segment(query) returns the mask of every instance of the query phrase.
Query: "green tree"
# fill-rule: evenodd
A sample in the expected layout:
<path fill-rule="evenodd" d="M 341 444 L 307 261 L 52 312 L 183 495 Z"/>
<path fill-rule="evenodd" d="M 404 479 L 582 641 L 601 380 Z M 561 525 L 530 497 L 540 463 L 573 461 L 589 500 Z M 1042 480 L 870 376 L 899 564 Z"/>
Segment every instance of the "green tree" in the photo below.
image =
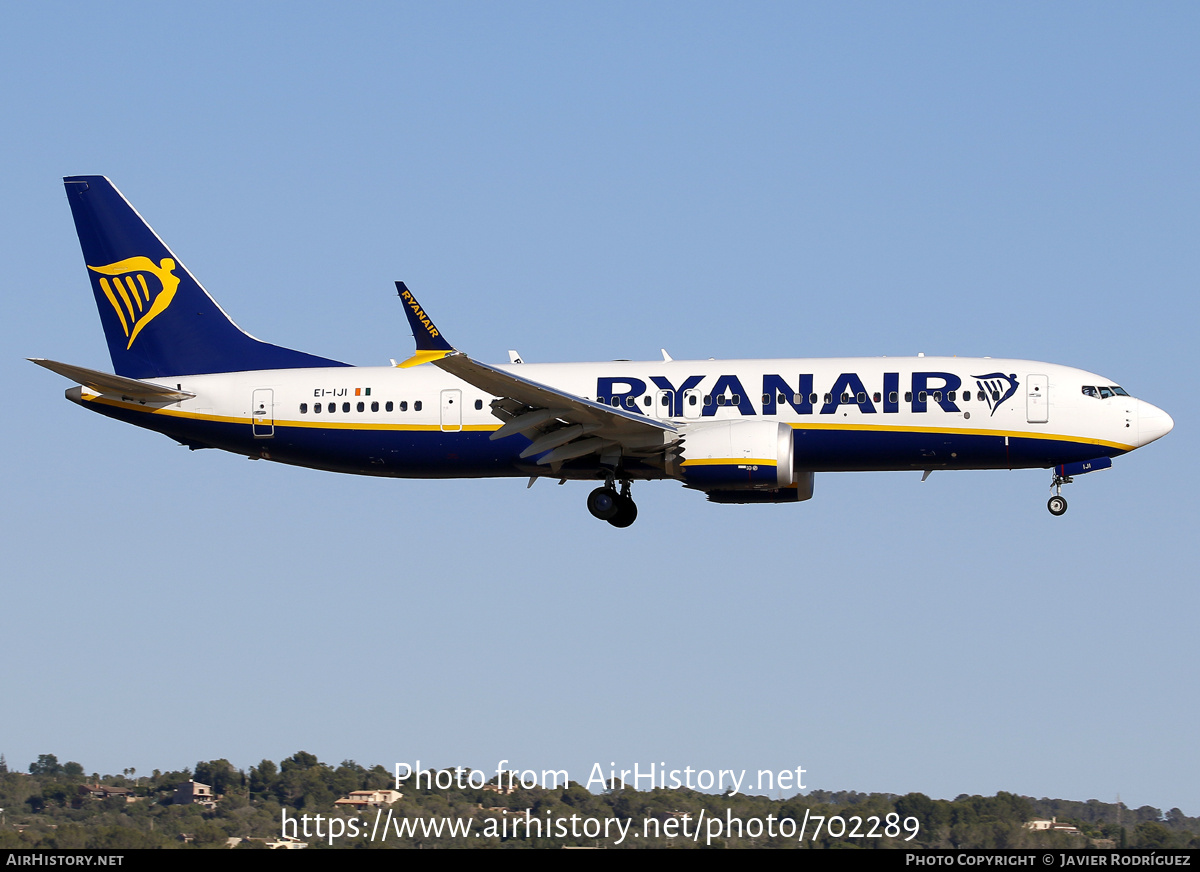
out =
<path fill-rule="evenodd" d="M 223 795 L 229 792 L 231 788 L 240 784 L 240 774 L 227 759 L 222 758 L 218 760 L 197 763 L 194 772 L 194 781 L 209 785 L 217 795 Z"/>
<path fill-rule="evenodd" d="M 214 822 L 203 821 L 193 828 L 194 844 L 201 847 L 224 847 L 228 836 L 226 832 Z"/>
<path fill-rule="evenodd" d="M 1153 821 L 1144 821 L 1135 827 L 1136 846 L 1140 848 L 1164 848 L 1173 846 L 1172 833 L 1163 824 Z"/>
<path fill-rule="evenodd" d="M 936 802 L 922 793 L 911 793 L 896 799 L 895 810 L 902 818 L 914 817 L 918 823 L 919 840 L 926 843 L 933 842 L 939 838 L 939 831 L 945 826 L 948 817 L 942 803 Z"/>
<path fill-rule="evenodd" d="M 278 769 L 273 761 L 265 759 L 256 767 L 251 767 L 249 782 L 251 795 L 257 798 L 263 798 L 271 793 L 278 778 Z"/>
<path fill-rule="evenodd" d="M 295 754 L 291 757 L 284 760 L 281 765 L 281 770 L 284 772 L 294 769 L 298 769 L 305 770 L 320 765 L 317 757 L 311 753 L 300 751 Z"/>
<path fill-rule="evenodd" d="M 29 771 L 31 775 L 38 776 L 56 776 L 61 770 L 56 755 L 50 754 L 41 754 L 35 763 L 30 764 Z"/>

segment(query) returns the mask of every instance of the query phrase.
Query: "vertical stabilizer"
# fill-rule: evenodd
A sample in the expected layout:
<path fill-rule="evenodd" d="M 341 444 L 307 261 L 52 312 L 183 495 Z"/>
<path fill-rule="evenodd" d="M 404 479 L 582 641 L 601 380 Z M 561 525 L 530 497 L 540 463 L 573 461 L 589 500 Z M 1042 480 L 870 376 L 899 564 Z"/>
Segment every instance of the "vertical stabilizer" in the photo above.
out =
<path fill-rule="evenodd" d="M 114 186 L 104 176 L 74 176 L 63 179 L 115 372 L 129 378 L 146 379 L 166 376 L 254 370 L 338 366 L 346 364 L 262 342 L 239 329 Z"/>

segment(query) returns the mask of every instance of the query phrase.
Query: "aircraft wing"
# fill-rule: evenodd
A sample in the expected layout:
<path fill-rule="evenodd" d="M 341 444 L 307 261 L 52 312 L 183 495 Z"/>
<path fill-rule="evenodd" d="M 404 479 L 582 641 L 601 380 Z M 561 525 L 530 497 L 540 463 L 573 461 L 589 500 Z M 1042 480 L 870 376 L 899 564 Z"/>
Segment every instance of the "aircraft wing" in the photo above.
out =
<path fill-rule="evenodd" d="M 93 370 L 82 367 L 45 359 L 30 359 L 30 361 L 102 394 L 118 395 L 139 400 L 155 400 L 175 402 L 194 397 L 193 393 L 134 379 Z"/>
<path fill-rule="evenodd" d="M 493 413 L 506 423 L 490 437 L 497 440 L 521 432 L 533 441 L 520 456 L 553 466 L 567 460 L 599 453 L 603 462 L 625 455 L 649 457 L 663 453 L 669 445 L 677 441 L 677 427 L 616 407 L 611 407 L 516 375 L 473 359 L 450 346 L 403 283 L 396 282 L 397 290 L 404 303 L 417 346 L 415 355 L 398 366 L 405 367 L 428 362 L 474 386 L 500 398 L 492 403 Z"/>

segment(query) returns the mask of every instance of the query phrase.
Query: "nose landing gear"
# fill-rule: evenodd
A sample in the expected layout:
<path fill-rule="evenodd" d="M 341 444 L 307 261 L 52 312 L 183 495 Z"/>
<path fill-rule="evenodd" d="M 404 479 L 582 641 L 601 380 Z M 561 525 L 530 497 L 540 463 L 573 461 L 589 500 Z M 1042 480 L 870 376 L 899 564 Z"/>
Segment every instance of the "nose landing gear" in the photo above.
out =
<path fill-rule="evenodd" d="M 630 494 L 631 486 L 628 480 L 622 481 L 620 494 L 616 491 L 615 480 L 610 479 L 605 485 L 594 490 L 588 495 L 587 504 L 589 512 L 598 519 L 606 521 L 615 527 L 623 528 L 631 525 L 637 518 L 637 508 Z"/>
<path fill-rule="evenodd" d="M 1063 515 L 1066 511 L 1068 506 L 1067 502 L 1060 492 L 1062 485 L 1072 483 L 1073 479 L 1055 472 L 1053 475 L 1051 488 L 1055 491 L 1054 495 L 1048 500 L 1047 507 L 1051 514 L 1057 517 Z"/>

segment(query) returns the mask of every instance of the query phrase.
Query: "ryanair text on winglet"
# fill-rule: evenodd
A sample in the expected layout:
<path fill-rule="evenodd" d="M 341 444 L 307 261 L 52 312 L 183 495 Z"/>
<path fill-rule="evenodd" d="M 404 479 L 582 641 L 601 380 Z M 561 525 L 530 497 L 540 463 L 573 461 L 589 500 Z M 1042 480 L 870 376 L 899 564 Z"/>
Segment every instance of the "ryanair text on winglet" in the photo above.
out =
<path fill-rule="evenodd" d="M 404 301 L 412 310 L 416 318 L 427 330 L 431 338 L 435 338 L 439 336 L 439 332 L 409 291 L 406 289 L 401 292 L 401 297 Z"/>

